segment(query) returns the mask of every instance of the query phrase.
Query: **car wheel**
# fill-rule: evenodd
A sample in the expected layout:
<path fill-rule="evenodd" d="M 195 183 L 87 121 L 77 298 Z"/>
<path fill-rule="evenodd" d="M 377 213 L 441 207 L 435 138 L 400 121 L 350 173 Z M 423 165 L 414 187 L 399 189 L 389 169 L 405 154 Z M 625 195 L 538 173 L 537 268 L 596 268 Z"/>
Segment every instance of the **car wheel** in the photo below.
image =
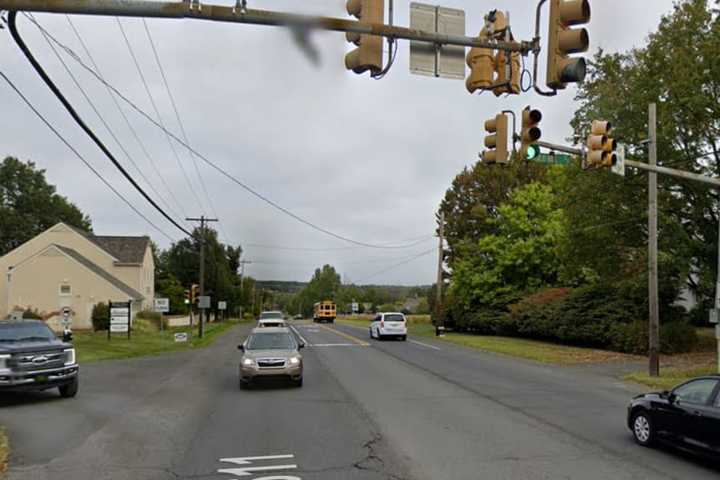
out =
<path fill-rule="evenodd" d="M 644 411 L 639 411 L 633 416 L 632 423 L 632 430 L 635 441 L 642 446 L 650 446 L 654 443 L 655 437 L 655 433 L 652 420 L 649 414 Z"/>
<path fill-rule="evenodd" d="M 369 333 L 370 339 L 373 339 L 374 338 L 373 334 L 372 327 L 369 328 Z"/>
<path fill-rule="evenodd" d="M 77 375 L 71 383 L 58 387 L 61 397 L 66 398 L 70 398 L 75 397 L 78 391 L 79 385 L 79 381 Z"/>
<path fill-rule="evenodd" d="M 377 328 L 376 333 L 376 338 L 378 341 L 382 341 L 383 339 L 382 333 L 381 335 L 379 328 L 378 330 Z"/>
<path fill-rule="evenodd" d="M 294 385 L 295 387 L 299 388 L 303 386 L 303 377 L 302 377 L 299 379 L 294 381 Z"/>
<path fill-rule="evenodd" d="M 400 338 L 401 341 L 406 341 L 407 339 L 407 335 L 402 335 Z"/>

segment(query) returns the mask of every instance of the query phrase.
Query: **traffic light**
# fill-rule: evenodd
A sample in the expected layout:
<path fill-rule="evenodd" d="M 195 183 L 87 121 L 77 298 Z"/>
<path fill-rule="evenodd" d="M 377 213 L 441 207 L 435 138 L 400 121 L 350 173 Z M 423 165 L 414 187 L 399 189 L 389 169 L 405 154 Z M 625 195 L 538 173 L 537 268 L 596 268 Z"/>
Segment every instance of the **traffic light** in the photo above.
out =
<path fill-rule="evenodd" d="M 347 54 L 345 58 L 346 68 L 360 75 L 369 70 L 372 76 L 383 71 L 383 37 L 374 35 L 364 35 L 352 32 L 347 32 L 346 37 L 348 42 L 354 43 L 358 47 Z M 363 24 L 382 24 L 384 20 L 384 0 L 347 0 L 346 7 L 348 14 L 355 16 Z"/>
<path fill-rule="evenodd" d="M 604 167 L 608 168 L 614 166 L 617 162 L 617 156 L 615 152 L 617 147 L 617 143 L 615 139 L 611 138 L 612 126 L 610 122 L 604 121 L 592 121 L 591 134 L 588 138 L 587 143 L 588 150 L 587 157 L 587 165 L 590 167 Z"/>
<path fill-rule="evenodd" d="M 191 291 L 186 289 L 185 291 L 184 289 L 184 296 L 185 298 L 184 302 L 186 305 L 191 304 Z"/>
<path fill-rule="evenodd" d="M 484 143 L 487 150 L 482 155 L 482 160 L 487 163 L 496 163 L 505 164 L 509 162 L 508 139 L 508 120 L 506 114 L 499 114 L 496 117 L 485 122 L 484 128 L 490 135 L 486 136 Z"/>
<path fill-rule="evenodd" d="M 499 82 L 504 82 L 506 61 L 504 56 L 506 52 L 500 52 L 496 55 L 493 49 L 487 48 L 472 47 L 465 60 L 470 70 L 470 74 L 466 81 L 466 87 L 469 92 L 473 93 L 478 90 L 486 90 Z M 487 40 L 504 40 L 506 32 L 509 26 L 506 15 L 501 11 L 493 9 L 485 18 L 485 26 L 481 31 L 478 37 Z M 520 56 L 517 56 L 518 88 L 519 92 Z M 495 91 L 498 96 L 504 92 L 499 86 Z M 498 62 L 503 62 L 501 68 Z M 500 78 L 496 81 L 496 74 Z"/>
<path fill-rule="evenodd" d="M 521 54 L 518 52 L 513 52 L 499 51 L 495 57 L 495 71 L 497 75 L 496 79 L 496 83 L 504 83 L 508 81 L 508 55 L 511 59 L 510 74 L 510 86 L 507 85 L 495 88 L 493 91 L 497 97 L 505 93 L 514 94 L 519 94 L 521 90 L 520 84 L 521 76 Z"/>
<path fill-rule="evenodd" d="M 542 118 L 542 113 L 538 110 L 533 110 L 528 106 L 523 110 L 522 115 L 521 143 L 520 156 L 520 160 L 534 160 L 540 153 L 540 149 L 536 142 L 541 138 L 542 132 L 538 126 Z"/>
<path fill-rule="evenodd" d="M 547 86 L 554 89 L 564 89 L 567 83 L 583 82 L 586 74 L 586 60 L 581 57 L 569 57 L 570 54 L 586 52 L 589 46 L 589 36 L 586 28 L 572 29 L 571 26 L 586 24 L 590 21 L 591 12 L 589 0 L 550 0 L 550 21 L 548 51 Z"/>
<path fill-rule="evenodd" d="M 191 289 L 191 296 L 190 301 L 193 305 L 198 302 L 199 298 L 199 285 L 197 284 L 192 284 Z"/>
<path fill-rule="evenodd" d="M 470 74 L 466 80 L 466 88 L 471 94 L 478 90 L 485 90 L 493 84 L 493 77 L 495 70 L 495 57 L 492 49 L 473 47 L 470 50 L 466 58 L 466 62 L 470 69 Z"/>

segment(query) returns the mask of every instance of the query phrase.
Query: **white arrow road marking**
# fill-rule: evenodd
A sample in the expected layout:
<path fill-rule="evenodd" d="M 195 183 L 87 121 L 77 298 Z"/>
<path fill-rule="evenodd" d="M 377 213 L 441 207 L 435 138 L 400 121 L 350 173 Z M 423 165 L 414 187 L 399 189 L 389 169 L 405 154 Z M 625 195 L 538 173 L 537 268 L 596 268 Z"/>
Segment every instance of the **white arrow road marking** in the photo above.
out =
<path fill-rule="evenodd" d="M 290 470 L 298 468 L 296 464 L 289 464 L 286 465 L 252 466 L 236 468 L 218 469 L 216 472 L 240 477 L 243 476 L 250 476 L 255 474 L 251 472 L 262 472 L 284 470 Z M 220 462 L 231 463 L 237 465 L 251 465 L 255 462 L 260 461 L 264 461 L 284 459 L 293 459 L 295 455 L 289 454 L 287 455 L 280 455 L 260 456 L 248 457 L 224 458 L 219 460 Z"/>

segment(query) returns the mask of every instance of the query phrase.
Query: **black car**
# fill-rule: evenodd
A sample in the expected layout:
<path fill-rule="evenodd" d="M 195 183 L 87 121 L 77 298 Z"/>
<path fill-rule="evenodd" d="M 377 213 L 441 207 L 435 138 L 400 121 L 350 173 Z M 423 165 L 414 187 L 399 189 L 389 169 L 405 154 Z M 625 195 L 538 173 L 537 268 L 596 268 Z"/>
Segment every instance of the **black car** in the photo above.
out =
<path fill-rule="evenodd" d="M 660 440 L 669 441 L 687 449 L 698 451 L 720 459 L 720 375 L 711 375 L 696 378 L 680 385 L 669 392 L 651 393 L 640 395 L 634 398 L 628 408 L 627 423 L 637 443 L 644 446 L 649 446 Z"/>
<path fill-rule="evenodd" d="M 10 391 L 37 391 L 58 388 L 62 397 L 74 397 L 78 390 L 79 367 L 76 361 L 75 349 L 69 342 L 73 336 L 67 331 L 62 340 L 57 338 L 55 334 L 44 322 L 36 320 L 22 320 L 20 321 L 0 321 L 0 393 Z"/>

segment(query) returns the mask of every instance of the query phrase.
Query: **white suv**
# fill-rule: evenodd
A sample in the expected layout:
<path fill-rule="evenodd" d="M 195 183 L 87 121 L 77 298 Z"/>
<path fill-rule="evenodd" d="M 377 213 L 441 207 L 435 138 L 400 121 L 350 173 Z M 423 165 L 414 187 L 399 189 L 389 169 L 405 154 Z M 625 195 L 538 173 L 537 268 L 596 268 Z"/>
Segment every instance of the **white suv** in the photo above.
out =
<path fill-rule="evenodd" d="M 401 313 L 378 313 L 374 318 L 370 326 L 370 337 L 380 340 L 390 337 L 395 337 L 405 341 L 407 338 L 407 328 L 405 315 Z"/>

